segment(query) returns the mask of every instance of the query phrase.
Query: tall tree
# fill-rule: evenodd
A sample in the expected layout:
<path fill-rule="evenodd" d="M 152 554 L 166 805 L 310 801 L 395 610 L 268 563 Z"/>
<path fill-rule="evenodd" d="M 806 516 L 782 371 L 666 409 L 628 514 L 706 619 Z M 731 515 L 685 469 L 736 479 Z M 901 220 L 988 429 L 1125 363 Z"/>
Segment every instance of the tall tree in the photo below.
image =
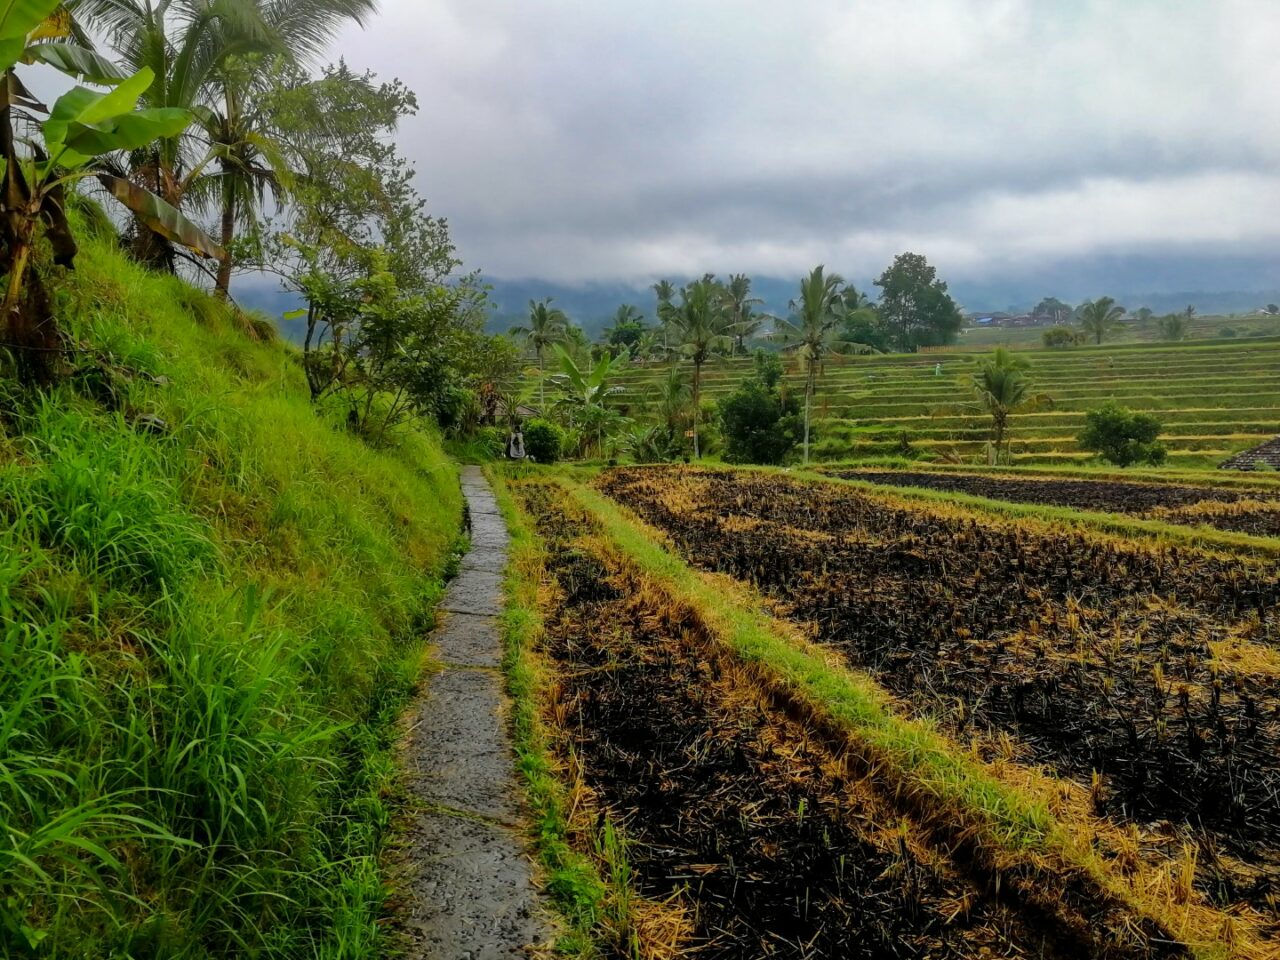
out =
<path fill-rule="evenodd" d="M 753 314 L 752 306 L 763 303 L 760 298 L 751 296 L 751 278 L 744 274 L 732 274 L 727 284 L 723 286 L 725 299 L 733 326 L 734 348 L 735 355 L 746 355 L 746 340 L 755 334 L 763 325 L 765 317 Z"/>
<path fill-rule="evenodd" d="M 651 288 L 656 297 L 655 315 L 662 338 L 663 352 L 670 353 L 669 318 L 676 292 L 676 288 L 670 281 L 663 279 L 653 284 Z"/>
<path fill-rule="evenodd" d="M 1080 319 L 1084 331 L 1095 339 L 1096 344 L 1102 344 L 1106 334 L 1124 317 L 1125 309 L 1117 304 L 1112 297 L 1102 297 L 1095 301 L 1087 301 L 1080 307 Z"/>
<path fill-rule="evenodd" d="M 795 351 L 805 375 L 804 429 L 803 434 L 803 462 L 807 467 L 809 460 L 812 403 L 824 359 L 829 353 L 871 353 L 875 349 L 867 344 L 847 341 L 842 338 L 841 331 L 846 315 L 842 291 L 844 280 L 837 274 L 825 274 L 823 265 L 818 265 L 800 284 L 800 296 L 790 302 L 792 319 L 775 318 L 777 337 L 787 347 Z"/>
<path fill-rule="evenodd" d="M 603 332 L 604 343 L 617 351 L 633 357 L 638 356 L 641 343 L 647 328 L 640 310 L 634 305 L 622 304 L 616 310 L 610 326 L 606 327 Z"/>
<path fill-rule="evenodd" d="M 924 345 L 943 345 L 953 343 L 963 324 L 963 318 L 956 304 L 947 292 L 947 284 L 936 277 L 936 271 L 922 255 L 907 252 L 897 256 L 892 264 L 873 282 L 882 289 L 879 305 L 879 315 L 893 333 L 894 346 L 901 351 L 913 351 Z"/>
<path fill-rule="evenodd" d="M 545 387 L 545 354 L 548 349 L 565 343 L 570 322 L 566 314 L 558 308 L 551 307 L 551 297 L 538 301 L 530 301 L 527 325 L 513 326 L 510 331 L 512 335 L 522 339 L 537 359 L 539 372 L 539 398 L 540 408 L 544 413 L 546 408 Z"/>
<path fill-rule="evenodd" d="M 732 348 L 732 323 L 718 285 L 712 280 L 705 277 L 684 287 L 680 293 L 681 300 L 668 311 L 671 330 L 682 354 L 689 359 L 693 367 L 692 386 L 694 458 L 700 458 L 701 384 L 702 367 L 716 354 Z"/>

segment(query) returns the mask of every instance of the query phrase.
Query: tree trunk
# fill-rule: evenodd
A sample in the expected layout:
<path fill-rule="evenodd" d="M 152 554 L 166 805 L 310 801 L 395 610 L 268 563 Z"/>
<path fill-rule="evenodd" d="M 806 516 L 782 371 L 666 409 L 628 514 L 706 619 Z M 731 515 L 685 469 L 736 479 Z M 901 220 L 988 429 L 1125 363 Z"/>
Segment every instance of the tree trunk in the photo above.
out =
<path fill-rule="evenodd" d="M 234 239 L 235 229 L 236 206 L 234 189 L 228 182 L 224 182 L 221 224 L 221 234 L 222 256 L 219 263 L 215 288 L 215 294 L 217 298 L 224 301 L 228 299 L 233 267 L 233 261 L 230 247 Z"/>
<path fill-rule="evenodd" d="M 693 388 L 693 400 L 694 408 L 693 425 L 694 459 L 700 459 L 699 427 L 701 410 L 700 405 L 700 379 L 701 363 L 695 359 L 694 365 Z"/>
<path fill-rule="evenodd" d="M 806 468 L 809 464 L 810 428 L 811 405 L 814 389 L 815 374 L 812 363 L 806 379 L 806 392 L 804 418 L 803 463 Z"/>

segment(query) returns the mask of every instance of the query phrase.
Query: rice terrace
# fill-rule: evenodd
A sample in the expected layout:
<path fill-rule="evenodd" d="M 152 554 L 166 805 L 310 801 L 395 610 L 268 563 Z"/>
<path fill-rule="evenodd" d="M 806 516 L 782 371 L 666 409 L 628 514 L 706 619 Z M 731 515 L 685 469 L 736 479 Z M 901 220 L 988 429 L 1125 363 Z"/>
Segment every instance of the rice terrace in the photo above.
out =
<path fill-rule="evenodd" d="M 835 0 L 534 4 L 476 0 L 0 0 L 0 622 L 0 960 L 1280 960 L 1280 166 L 1280 6 L 1236 0 L 1202 4 Z"/>

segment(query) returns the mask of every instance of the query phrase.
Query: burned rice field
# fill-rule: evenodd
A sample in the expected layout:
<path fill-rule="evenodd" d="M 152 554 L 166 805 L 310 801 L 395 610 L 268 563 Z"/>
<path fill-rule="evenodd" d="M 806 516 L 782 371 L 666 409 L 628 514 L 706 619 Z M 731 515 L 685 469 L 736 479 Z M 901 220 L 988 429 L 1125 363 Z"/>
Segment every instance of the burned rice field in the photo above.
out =
<path fill-rule="evenodd" d="M 1040 478 L 942 472 L 882 470 L 833 470 L 832 476 L 878 484 L 966 494 L 1017 503 L 1059 506 L 1092 511 L 1126 514 L 1191 526 L 1203 525 L 1222 530 L 1261 536 L 1280 536 L 1280 495 L 1262 491 L 1169 484 L 1068 478 L 1064 477 Z"/>
<path fill-rule="evenodd" d="M 537 651 L 549 677 L 540 708 L 561 766 L 574 783 L 572 806 L 589 825 L 570 832 L 579 848 L 612 857 L 607 872 L 624 880 L 650 909 L 637 911 L 616 949 L 617 956 L 694 955 L 707 958 L 930 957 L 1063 957 L 1096 955 L 1043 914 L 973 878 L 930 841 L 868 771 L 859 771 L 816 730 L 762 689 L 753 673 L 723 652 L 690 613 L 605 548 L 587 519 L 555 485 L 534 480 L 513 483 L 512 491 L 545 545 L 544 625 Z M 1180 955 L 1180 951 L 1144 951 L 1136 955 Z M 626 840 L 619 846 L 611 840 L 615 829 Z"/>
<path fill-rule="evenodd" d="M 820 642 L 873 676 L 916 714 L 936 719 L 950 734 L 1083 785 L 1098 816 L 1193 849 L 1195 887 L 1218 906 L 1251 910 L 1274 936 L 1280 919 L 1280 584 L 1271 566 L 1184 549 L 1074 533 L 828 482 L 807 482 L 765 472 L 668 468 L 627 468 L 607 471 L 598 482 L 601 489 L 666 535 L 692 565 L 749 582 Z"/>

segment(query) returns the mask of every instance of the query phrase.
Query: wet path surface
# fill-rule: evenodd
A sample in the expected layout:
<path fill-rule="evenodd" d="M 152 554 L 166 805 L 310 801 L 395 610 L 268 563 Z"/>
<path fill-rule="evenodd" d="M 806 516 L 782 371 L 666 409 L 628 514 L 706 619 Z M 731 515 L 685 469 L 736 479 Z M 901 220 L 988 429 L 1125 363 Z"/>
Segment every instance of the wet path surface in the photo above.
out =
<path fill-rule="evenodd" d="M 491 490 L 478 468 L 466 467 L 462 476 L 471 519 L 471 548 L 439 608 L 442 622 L 432 639 L 442 670 L 429 679 L 426 695 L 414 709 L 405 759 L 410 789 L 421 806 L 404 840 L 395 909 L 403 954 L 412 960 L 494 960 L 532 955 L 535 946 L 549 942 L 552 930 L 533 884 L 532 869 L 519 829 L 519 795 L 505 719 L 506 705 L 500 673 L 501 645 L 498 618 L 502 608 L 501 585 L 509 538 Z"/>

